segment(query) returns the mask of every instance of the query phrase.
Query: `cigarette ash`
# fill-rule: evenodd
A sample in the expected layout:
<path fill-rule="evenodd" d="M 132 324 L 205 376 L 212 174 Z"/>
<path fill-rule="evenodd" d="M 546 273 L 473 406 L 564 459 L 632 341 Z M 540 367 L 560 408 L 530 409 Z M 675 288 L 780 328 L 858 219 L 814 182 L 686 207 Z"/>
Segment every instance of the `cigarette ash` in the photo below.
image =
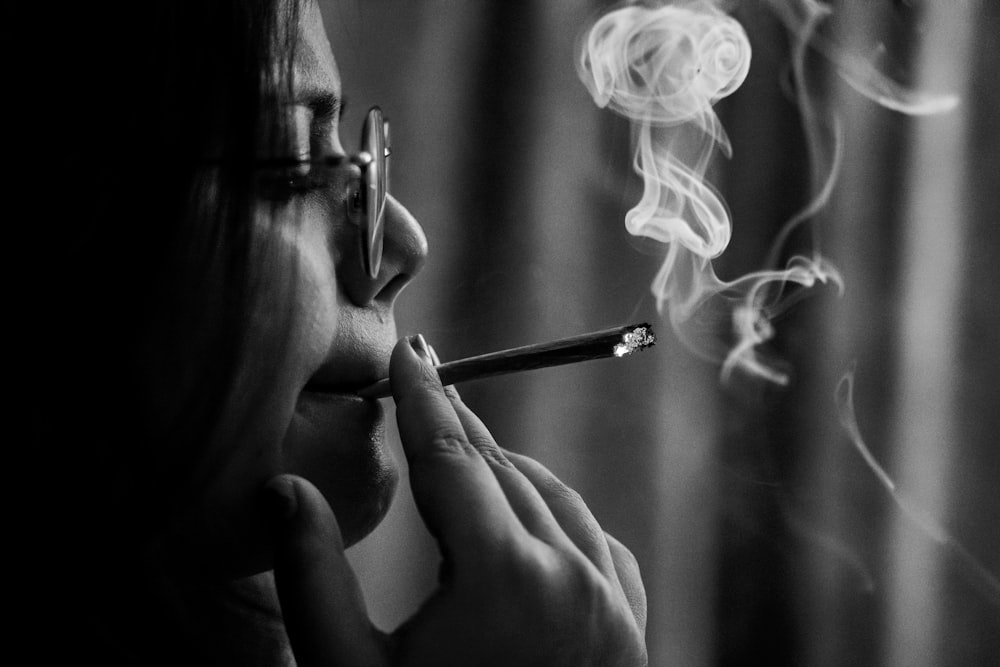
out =
<path fill-rule="evenodd" d="M 621 342 L 615 345 L 613 350 L 615 357 L 621 357 L 629 355 L 638 350 L 642 350 L 655 344 L 656 340 L 655 335 L 650 327 L 646 326 L 639 326 L 632 330 L 623 334 Z"/>

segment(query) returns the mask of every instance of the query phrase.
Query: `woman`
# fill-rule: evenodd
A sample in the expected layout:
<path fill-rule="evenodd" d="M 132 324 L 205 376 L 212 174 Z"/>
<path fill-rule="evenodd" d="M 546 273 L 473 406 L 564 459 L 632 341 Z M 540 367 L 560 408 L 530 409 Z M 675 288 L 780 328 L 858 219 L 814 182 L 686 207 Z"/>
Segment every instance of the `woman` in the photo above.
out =
<path fill-rule="evenodd" d="M 507 665 L 644 665 L 644 596 L 634 559 L 623 546 L 604 534 L 579 497 L 531 459 L 503 451 L 452 388 L 442 388 L 430 366 L 433 353 L 420 336 L 395 343 L 393 302 L 424 261 L 427 243 L 415 219 L 385 191 L 383 128 L 377 110 L 369 113 L 361 152 L 349 153 L 339 138 L 340 80 L 318 9 L 314 2 L 195 0 L 172 3 L 76 3 L 17 18 L 31 44 L 25 80 L 15 79 L 22 112 L 13 151 L 27 167 L 15 187 L 34 209 L 22 242 L 46 249 L 31 271 L 24 358 L 33 429 L 30 493 L 26 615 L 44 636 L 37 653 L 97 657 L 104 663 Z M 355 390 L 389 373 L 414 496 L 444 556 L 439 588 L 413 618 L 390 635 L 373 629 L 343 550 L 367 534 L 383 518 L 398 476 L 383 446 L 384 416 L 378 402 L 359 398 Z"/>

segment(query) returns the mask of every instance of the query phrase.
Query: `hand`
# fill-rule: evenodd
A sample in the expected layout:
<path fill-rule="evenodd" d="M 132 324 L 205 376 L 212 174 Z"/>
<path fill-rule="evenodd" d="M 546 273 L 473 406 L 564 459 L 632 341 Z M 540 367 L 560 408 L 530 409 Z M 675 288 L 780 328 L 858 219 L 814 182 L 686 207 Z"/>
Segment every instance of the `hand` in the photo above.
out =
<path fill-rule="evenodd" d="M 380 633 L 369 621 L 358 582 L 346 559 L 336 518 L 321 494 L 305 480 L 284 474 L 269 483 L 271 490 L 287 502 L 286 517 L 277 530 L 275 577 L 287 629 L 299 667 L 346 665 L 487 665 L 520 666 L 645 665 L 645 596 L 634 557 L 620 543 L 604 533 L 580 497 L 534 460 L 501 450 L 479 418 L 462 403 L 454 389 L 442 389 L 421 342 L 399 341 L 392 357 L 391 378 L 400 433 L 410 468 L 411 487 L 421 516 L 441 547 L 443 562 L 439 586 L 414 616 L 391 634 Z"/>

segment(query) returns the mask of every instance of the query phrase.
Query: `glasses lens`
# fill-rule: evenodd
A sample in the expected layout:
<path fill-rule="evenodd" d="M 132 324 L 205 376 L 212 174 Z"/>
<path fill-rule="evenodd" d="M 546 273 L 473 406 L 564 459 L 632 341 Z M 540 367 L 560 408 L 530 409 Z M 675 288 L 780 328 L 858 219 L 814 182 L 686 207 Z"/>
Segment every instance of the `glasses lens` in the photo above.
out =
<path fill-rule="evenodd" d="M 379 272 L 383 246 L 384 224 L 384 213 L 387 191 L 388 169 L 387 156 L 388 150 L 385 123 L 381 110 L 377 107 L 372 107 L 367 114 L 362 133 L 362 150 L 372 156 L 372 161 L 364 167 L 364 216 L 362 221 L 363 259 L 366 271 L 371 278 L 376 278 Z"/>

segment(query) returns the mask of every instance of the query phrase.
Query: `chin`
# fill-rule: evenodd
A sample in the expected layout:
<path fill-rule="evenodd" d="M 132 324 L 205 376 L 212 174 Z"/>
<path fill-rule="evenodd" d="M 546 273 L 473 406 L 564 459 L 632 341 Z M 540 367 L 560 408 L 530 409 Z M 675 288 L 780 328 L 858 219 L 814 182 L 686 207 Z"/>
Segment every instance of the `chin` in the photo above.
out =
<path fill-rule="evenodd" d="M 398 470 L 391 460 L 377 471 L 370 471 L 366 484 L 346 498 L 338 492 L 334 497 L 326 495 L 336 516 L 346 548 L 355 544 L 371 533 L 381 522 L 390 508 L 399 478 Z"/>
<path fill-rule="evenodd" d="M 290 459 L 289 471 L 308 479 L 320 490 L 334 511 L 346 547 L 354 544 L 369 534 L 382 520 L 390 507 L 399 478 L 399 472 L 396 463 L 385 447 L 385 414 L 379 402 L 328 395 L 305 396 L 300 400 L 293 426 L 285 443 L 285 453 Z"/>

